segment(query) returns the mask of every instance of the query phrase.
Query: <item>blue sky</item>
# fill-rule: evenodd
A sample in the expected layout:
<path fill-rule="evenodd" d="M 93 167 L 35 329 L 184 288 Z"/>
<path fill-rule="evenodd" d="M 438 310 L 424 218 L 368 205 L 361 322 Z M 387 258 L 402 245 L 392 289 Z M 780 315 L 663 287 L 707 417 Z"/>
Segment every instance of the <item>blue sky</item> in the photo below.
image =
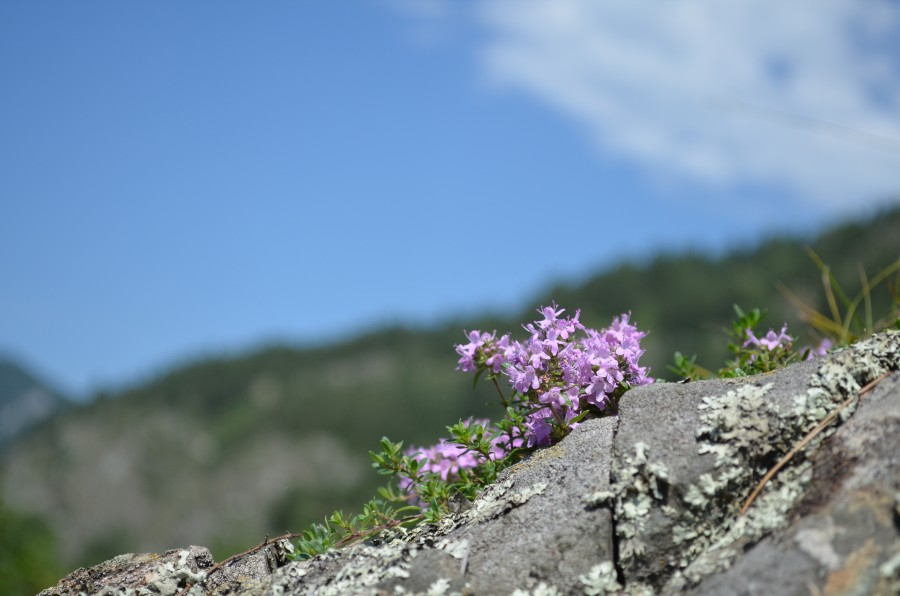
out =
<path fill-rule="evenodd" d="M 427 324 L 450 316 L 522 306 L 542 286 L 563 279 L 578 279 L 615 262 L 689 248 L 718 251 L 784 232 L 807 233 L 899 200 L 900 180 L 900 8 L 895 1 L 672 3 L 517 0 L 449 1 L 433 0 L 194 2 L 9 1 L 0 4 L 0 351 L 15 356 L 76 395 L 141 379 L 185 358 L 261 345 L 270 340 L 324 342 L 395 321 Z"/>

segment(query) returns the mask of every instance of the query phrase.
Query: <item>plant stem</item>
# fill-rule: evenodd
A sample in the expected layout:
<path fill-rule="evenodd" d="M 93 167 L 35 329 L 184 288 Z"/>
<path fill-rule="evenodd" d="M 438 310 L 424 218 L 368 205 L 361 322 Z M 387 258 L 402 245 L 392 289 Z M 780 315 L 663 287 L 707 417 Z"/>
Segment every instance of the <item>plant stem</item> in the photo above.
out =
<path fill-rule="evenodd" d="M 508 403 L 497 381 L 496 376 L 492 376 L 493 383 L 496 388 L 501 400 L 501 403 L 505 409 L 508 407 Z"/>

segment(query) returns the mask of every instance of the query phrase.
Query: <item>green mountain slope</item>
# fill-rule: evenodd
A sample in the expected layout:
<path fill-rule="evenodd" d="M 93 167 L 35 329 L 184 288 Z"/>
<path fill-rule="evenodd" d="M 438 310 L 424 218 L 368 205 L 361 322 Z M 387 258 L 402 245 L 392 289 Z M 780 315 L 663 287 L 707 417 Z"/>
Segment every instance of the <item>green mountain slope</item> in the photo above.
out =
<path fill-rule="evenodd" d="M 352 509 L 370 495 L 379 480 L 370 469 L 367 453 L 383 434 L 417 443 L 431 442 L 459 417 L 492 413 L 493 396 L 486 385 L 473 390 L 470 377 L 454 371 L 456 358 L 451 344 L 464 340 L 463 327 L 521 332 L 521 323 L 533 318 L 534 308 L 553 299 L 568 309 L 582 308 L 585 324 L 604 327 L 613 315 L 629 310 L 641 329 L 648 329 L 646 361 L 662 376 L 675 350 L 699 353 L 701 361 L 719 364 L 724 356 L 722 328 L 730 321 L 732 303 L 770 308 L 769 324 L 797 323 L 794 310 L 775 288 L 779 281 L 813 304 L 821 296 L 819 274 L 803 251 L 804 242 L 782 239 L 716 260 L 694 255 L 664 256 L 645 264 L 625 264 L 580 283 L 553 288 L 527 301 L 521 311 L 479 320 L 456 320 L 431 329 L 389 328 L 348 342 L 317 348 L 273 347 L 243 356 L 203 361 L 184 366 L 143 386 L 66 411 L 10 446 L 0 462 L 0 483 L 7 506 L 42 517 L 58 535 L 62 560 L 68 565 L 91 563 L 118 552 L 155 550 L 187 544 L 209 544 L 220 558 L 285 529 L 297 529 L 337 507 Z M 858 286 L 857 262 L 871 274 L 900 257 L 900 208 L 867 222 L 837 228 L 811 243 L 850 289 Z"/>
<path fill-rule="evenodd" d="M 542 295 L 537 303 L 554 298 L 562 304 L 582 305 L 585 322 L 602 326 L 613 314 L 630 310 L 640 327 L 652 331 L 646 340 L 648 362 L 661 376 L 676 350 L 687 354 L 698 353 L 701 361 L 721 364 L 726 354 L 722 331 L 733 317 L 733 304 L 767 309 L 769 314 L 764 322 L 776 328 L 786 321 L 795 332 L 804 331 L 796 309 L 778 289 L 779 283 L 821 312 L 827 312 L 820 273 L 804 250 L 808 245 L 827 263 L 848 293 L 854 294 L 860 289 L 859 264 L 870 277 L 900 258 L 900 208 L 877 215 L 867 222 L 847 224 L 824 233 L 811 242 L 784 238 L 771 240 L 752 250 L 745 250 L 714 260 L 698 255 L 662 256 L 643 266 L 623 265 L 581 284 L 554 288 Z M 890 297 L 887 287 L 879 287 L 873 296 L 875 309 L 887 307 Z M 801 340 L 814 340 L 801 334 Z"/>

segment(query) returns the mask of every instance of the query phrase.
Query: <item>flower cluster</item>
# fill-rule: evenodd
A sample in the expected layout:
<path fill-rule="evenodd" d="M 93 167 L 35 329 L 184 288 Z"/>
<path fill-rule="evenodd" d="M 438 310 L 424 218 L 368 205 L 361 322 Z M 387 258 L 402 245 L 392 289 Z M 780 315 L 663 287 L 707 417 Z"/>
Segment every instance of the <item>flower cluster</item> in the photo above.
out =
<path fill-rule="evenodd" d="M 461 471 L 473 468 L 489 460 L 496 461 L 502 460 L 514 449 L 524 447 L 525 441 L 513 431 L 512 435 L 491 424 L 487 419 L 470 419 L 460 422 L 458 427 L 472 433 L 487 435 L 487 449 L 483 452 L 473 448 L 469 441 L 460 442 L 458 436 L 454 440 L 440 439 L 437 444 L 427 448 L 411 446 L 403 453 L 419 462 L 419 471 L 437 475 L 445 482 L 459 479 Z M 400 483 L 401 489 L 409 493 L 415 492 L 412 488 L 413 480 L 407 476 L 401 476 Z"/>
<path fill-rule="evenodd" d="M 457 368 L 465 372 L 503 374 L 514 391 L 510 399 L 503 398 L 504 406 L 513 406 L 523 414 L 524 424 L 519 429 L 528 447 L 548 445 L 566 434 L 590 411 L 597 413 L 615 413 L 618 399 L 627 388 L 652 382 L 647 370 L 638 363 L 643 351 L 639 341 L 646 335 L 629 322 L 628 313 L 615 318 L 609 327 L 600 331 L 587 328 L 579 322 L 580 310 L 571 317 L 562 317 L 565 310 L 553 305 L 539 309 L 542 318 L 523 327 L 530 335 L 525 341 L 515 341 L 507 334 L 498 338 L 495 333 L 476 331 L 468 333 L 469 343 L 455 346 L 460 357 Z"/>
<path fill-rule="evenodd" d="M 457 478 L 461 469 L 473 468 L 483 461 L 483 456 L 467 449 L 461 445 L 451 442 L 446 439 L 440 439 L 436 445 L 426 448 L 410 447 L 405 453 L 420 462 L 422 471 L 437 474 L 444 481 Z M 405 488 L 403 481 L 400 485 Z M 405 481 L 411 482 L 410 478 Z"/>
<path fill-rule="evenodd" d="M 390 528 L 414 526 L 421 522 L 436 523 L 450 510 L 458 498 L 474 500 L 480 489 L 496 481 L 502 471 L 521 459 L 530 449 L 560 440 L 588 414 L 607 415 L 616 413 L 619 398 L 629 387 L 653 382 L 639 362 L 643 352 L 639 343 L 646 334 L 637 330 L 626 314 L 614 319 L 609 327 L 599 331 L 585 327 L 579 320 L 580 310 L 572 317 L 563 317 L 564 311 L 555 304 L 539 309 L 542 318 L 524 326 L 529 338 L 516 342 L 508 335 L 471 331 L 468 343 L 455 346 L 459 359 L 457 368 L 492 381 L 499 394 L 504 416 L 495 423 L 473 417 L 446 428 L 451 436 L 428 448 L 410 447 L 383 437 L 378 450 L 369 452 L 376 472 L 400 480 L 384 487 L 363 507 L 363 514 L 346 517 L 339 511 L 304 532 L 298 544 L 297 558 L 307 559 L 335 547 L 349 544 Z M 509 385 L 504 393 L 501 378 Z"/>
<path fill-rule="evenodd" d="M 780 350 L 788 351 L 792 349 L 795 339 L 787 334 L 787 323 L 784 323 L 779 333 L 775 333 L 774 329 L 769 329 L 765 336 L 759 337 L 755 335 L 752 329 L 746 329 L 747 340 L 740 347 L 745 348 L 752 347 L 759 351 L 766 350 L 769 352 L 774 352 Z M 833 348 L 833 342 L 826 338 L 821 340 L 817 346 L 813 347 L 808 347 L 800 351 L 806 354 L 806 360 L 810 360 L 816 357 L 820 357 L 826 355 L 829 349 Z"/>
<path fill-rule="evenodd" d="M 403 457 L 386 456 L 376 460 L 378 467 L 396 470 L 400 478 L 400 487 L 415 503 L 423 505 L 434 496 L 436 488 L 428 484 L 430 478 L 467 487 L 474 486 L 476 477 L 493 478 L 503 466 L 510 465 L 510 456 L 529 448 L 549 445 L 565 436 L 588 414 L 606 415 L 616 413 L 618 400 L 629 387 L 651 383 L 647 369 L 638 364 L 643 351 L 639 342 L 646 335 L 629 322 L 629 315 L 625 314 L 615 318 L 609 327 L 599 331 L 585 327 L 579 320 L 580 310 L 571 317 L 563 317 L 565 310 L 553 305 L 539 309 L 542 318 L 523 326 L 529 337 L 522 341 L 513 340 L 510 335 L 472 331 L 467 333 L 468 343 L 454 346 L 459 356 L 457 369 L 480 376 L 484 374 L 495 384 L 505 411 L 505 417 L 495 425 L 484 419 L 470 419 L 448 428 L 452 436 L 428 448 L 412 447 L 404 450 Z M 510 388 L 505 393 L 497 381 L 503 377 Z"/>

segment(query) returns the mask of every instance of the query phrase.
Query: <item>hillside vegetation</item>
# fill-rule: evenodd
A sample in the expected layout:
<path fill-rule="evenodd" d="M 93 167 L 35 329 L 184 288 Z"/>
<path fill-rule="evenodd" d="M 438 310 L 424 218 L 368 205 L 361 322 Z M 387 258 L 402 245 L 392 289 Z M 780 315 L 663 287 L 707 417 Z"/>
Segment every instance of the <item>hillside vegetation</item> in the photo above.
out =
<path fill-rule="evenodd" d="M 121 394 L 100 396 L 88 405 L 67 409 L 8 447 L 0 463 L 0 484 L 6 507 L 41 518 L 55 533 L 59 556 L 66 567 L 89 564 L 122 552 L 143 552 L 191 544 L 211 545 L 219 559 L 287 529 L 298 530 L 336 508 L 355 509 L 380 482 L 369 466 L 368 453 L 383 435 L 419 444 L 433 442 L 446 425 L 472 413 L 490 415 L 494 400 L 486 383 L 473 390 L 470 377 L 454 371 L 456 357 L 452 345 L 465 340 L 461 330 L 475 328 L 519 332 L 521 322 L 533 319 L 534 308 L 554 300 L 570 310 L 581 307 L 586 326 L 607 326 L 612 316 L 629 310 L 639 327 L 651 332 L 644 341 L 653 375 L 665 377 L 674 351 L 699 354 L 698 362 L 719 365 L 725 358 L 723 329 L 733 315 L 732 304 L 769 308 L 768 325 L 778 326 L 786 320 L 795 332 L 802 330 L 796 310 L 777 289 L 779 281 L 804 300 L 824 310 L 820 274 L 803 249 L 808 243 L 828 263 L 846 288 L 857 291 L 860 263 L 871 276 L 900 257 L 900 208 L 866 222 L 842 226 L 811 241 L 780 239 L 715 260 L 698 255 L 662 256 L 645 264 L 623 264 L 580 283 L 550 288 L 524 302 L 520 310 L 489 318 L 451 321 L 429 329 L 389 328 L 344 343 L 314 348 L 277 346 L 242 356 L 196 362 Z M 874 300 L 887 302 L 887 287 L 879 287 Z"/>

